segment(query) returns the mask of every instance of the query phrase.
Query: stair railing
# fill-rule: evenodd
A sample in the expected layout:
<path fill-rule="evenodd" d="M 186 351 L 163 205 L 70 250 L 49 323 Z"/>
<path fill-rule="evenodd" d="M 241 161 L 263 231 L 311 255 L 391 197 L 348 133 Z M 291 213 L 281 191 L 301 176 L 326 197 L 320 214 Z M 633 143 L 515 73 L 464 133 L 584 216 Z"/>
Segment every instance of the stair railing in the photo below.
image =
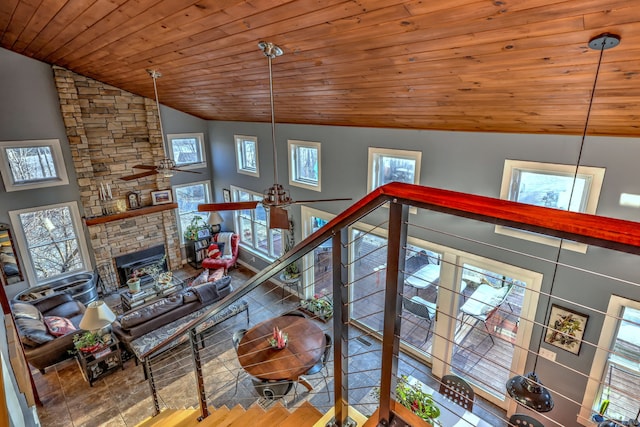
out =
<path fill-rule="evenodd" d="M 384 204 L 389 203 L 388 236 L 385 289 L 385 305 L 382 338 L 380 400 L 376 417 L 380 425 L 388 425 L 394 412 L 392 398 L 400 345 L 400 315 L 402 310 L 401 293 L 398 284 L 403 283 L 409 206 L 493 224 L 516 228 L 638 255 L 640 251 L 640 230 L 639 223 L 529 205 L 463 193 L 394 182 L 383 186 L 373 191 L 298 244 L 275 262 L 256 274 L 233 293 L 214 305 L 199 318 L 187 323 L 168 339 L 141 355 L 145 362 L 188 331 L 193 331 L 208 318 L 217 314 L 227 306 L 239 300 L 279 273 L 289 264 L 299 260 L 328 239 L 332 240 L 332 259 L 334 308 L 333 327 L 334 390 L 335 396 L 333 425 L 338 427 L 350 425 L 348 370 L 349 341 L 348 337 L 349 303 L 347 270 L 348 258 L 348 227 Z M 202 375 L 196 366 L 195 372 L 202 418 L 208 415 Z M 194 356 L 198 350 L 197 340 L 191 339 Z M 154 399 L 158 410 L 157 397 L 154 390 Z"/>

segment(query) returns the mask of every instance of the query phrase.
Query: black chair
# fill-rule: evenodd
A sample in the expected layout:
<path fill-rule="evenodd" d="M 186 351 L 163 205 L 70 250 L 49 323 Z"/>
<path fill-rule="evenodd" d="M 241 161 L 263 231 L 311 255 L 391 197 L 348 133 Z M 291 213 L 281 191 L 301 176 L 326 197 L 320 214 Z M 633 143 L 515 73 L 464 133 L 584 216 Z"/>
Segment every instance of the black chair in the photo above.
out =
<path fill-rule="evenodd" d="M 455 403 L 456 404 L 471 412 L 473 408 L 475 393 L 470 385 L 460 377 L 453 375 L 446 375 L 442 377 L 439 390 L 439 393 Z"/>
<path fill-rule="evenodd" d="M 330 391 L 328 387 L 328 382 L 327 378 L 329 374 L 327 366 L 327 363 L 330 357 L 332 344 L 332 337 L 325 333 L 325 346 L 324 351 L 319 361 L 307 371 L 302 375 L 305 377 L 309 375 L 313 375 L 321 373 L 325 384 L 325 388 L 328 396 L 328 400 L 331 400 Z M 297 399 L 297 382 L 294 391 L 294 398 Z"/>
<path fill-rule="evenodd" d="M 291 389 L 293 385 L 292 381 L 270 381 L 255 379 L 255 378 L 251 380 L 255 389 L 260 396 L 269 402 L 279 399 L 283 399 L 282 401 L 285 407 L 287 406 L 287 402 L 284 397 Z"/>
<path fill-rule="evenodd" d="M 541 422 L 535 419 L 530 416 L 523 414 L 518 414 L 516 413 L 511 416 L 509 420 L 509 425 L 519 427 L 545 427 Z"/>
<path fill-rule="evenodd" d="M 431 329 L 431 322 L 436 312 L 436 304 L 425 300 L 419 296 L 415 296 L 410 299 L 403 297 L 403 305 L 404 309 L 416 317 L 427 322 L 427 330 L 426 337 L 422 345 L 424 345 L 428 340 Z M 416 328 L 420 326 L 417 322 L 408 334 L 411 335 Z"/>
<path fill-rule="evenodd" d="M 248 329 L 241 329 L 234 332 L 232 337 L 232 341 L 235 351 L 236 349 L 236 355 L 241 340 L 246 333 Z M 237 392 L 240 375 L 243 371 L 243 370 L 241 366 L 238 370 L 236 379 L 234 395 L 235 396 Z"/>
<path fill-rule="evenodd" d="M 281 316 L 294 316 L 306 318 L 305 314 L 299 311 L 295 310 L 281 314 L 283 315 Z"/>

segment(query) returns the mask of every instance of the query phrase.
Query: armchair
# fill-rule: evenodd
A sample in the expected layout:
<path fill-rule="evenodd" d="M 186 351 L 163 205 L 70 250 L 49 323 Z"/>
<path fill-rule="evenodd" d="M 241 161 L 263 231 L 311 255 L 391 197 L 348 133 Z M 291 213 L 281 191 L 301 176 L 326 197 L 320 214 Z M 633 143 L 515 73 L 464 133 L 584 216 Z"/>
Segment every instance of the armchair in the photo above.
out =
<path fill-rule="evenodd" d="M 202 261 L 202 268 L 217 269 L 223 268 L 226 276 L 228 269 L 236 265 L 239 247 L 239 235 L 231 232 L 223 232 L 215 235 L 214 238 L 214 243 L 211 244 L 208 250 L 209 256 Z M 220 251 L 218 244 L 223 244 L 222 251 Z"/>

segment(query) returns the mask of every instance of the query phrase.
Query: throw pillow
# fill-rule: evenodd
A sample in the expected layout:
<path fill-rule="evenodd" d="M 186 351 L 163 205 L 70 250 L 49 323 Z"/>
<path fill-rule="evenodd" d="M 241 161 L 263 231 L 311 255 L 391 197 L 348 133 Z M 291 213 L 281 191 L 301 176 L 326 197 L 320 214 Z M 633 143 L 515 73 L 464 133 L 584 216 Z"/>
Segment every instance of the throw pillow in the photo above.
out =
<path fill-rule="evenodd" d="M 209 270 L 208 269 L 204 269 L 201 274 L 196 277 L 188 286 L 196 286 L 207 282 L 209 274 Z"/>
<path fill-rule="evenodd" d="M 43 317 L 40 311 L 34 305 L 26 303 L 16 302 L 12 304 L 12 309 L 15 319 L 22 318 L 38 320 L 42 320 Z"/>
<path fill-rule="evenodd" d="M 44 321 L 50 334 L 56 336 L 62 336 L 67 334 L 76 330 L 76 329 L 71 320 L 63 317 L 55 316 L 44 316 Z"/>
<path fill-rule="evenodd" d="M 37 320 L 29 318 L 16 318 L 16 323 L 21 340 L 24 344 L 30 347 L 36 347 L 49 341 L 53 341 L 55 337 L 49 333 L 46 326 L 42 320 Z"/>
<path fill-rule="evenodd" d="M 224 275 L 224 268 L 218 268 L 220 269 L 213 270 L 213 272 L 210 271 L 209 274 L 207 281 L 210 282 L 220 280 Z"/>
<path fill-rule="evenodd" d="M 222 253 L 217 244 L 211 244 L 208 249 L 208 257 L 212 259 L 216 259 L 220 258 Z"/>

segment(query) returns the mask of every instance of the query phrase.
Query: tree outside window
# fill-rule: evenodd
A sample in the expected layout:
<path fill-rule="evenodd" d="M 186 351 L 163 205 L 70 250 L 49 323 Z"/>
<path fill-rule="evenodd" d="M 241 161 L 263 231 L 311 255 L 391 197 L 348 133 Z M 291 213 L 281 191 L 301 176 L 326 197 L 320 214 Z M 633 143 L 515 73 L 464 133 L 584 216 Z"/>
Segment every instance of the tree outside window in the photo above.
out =
<path fill-rule="evenodd" d="M 0 170 L 7 192 L 67 184 L 68 180 L 60 146 L 59 140 L 42 140 L 38 141 L 0 141 L 0 160 L 2 164 Z"/>
<path fill-rule="evenodd" d="M 181 239 L 184 244 L 184 231 L 196 215 L 206 220 L 208 217 L 206 213 L 198 212 L 198 204 L 210 203 L 211 197 L 209 183 L 203 180 L 202 182 L 192 183 L 173 187 L 176 202 L 178 205 L 178 223 Z"/>

